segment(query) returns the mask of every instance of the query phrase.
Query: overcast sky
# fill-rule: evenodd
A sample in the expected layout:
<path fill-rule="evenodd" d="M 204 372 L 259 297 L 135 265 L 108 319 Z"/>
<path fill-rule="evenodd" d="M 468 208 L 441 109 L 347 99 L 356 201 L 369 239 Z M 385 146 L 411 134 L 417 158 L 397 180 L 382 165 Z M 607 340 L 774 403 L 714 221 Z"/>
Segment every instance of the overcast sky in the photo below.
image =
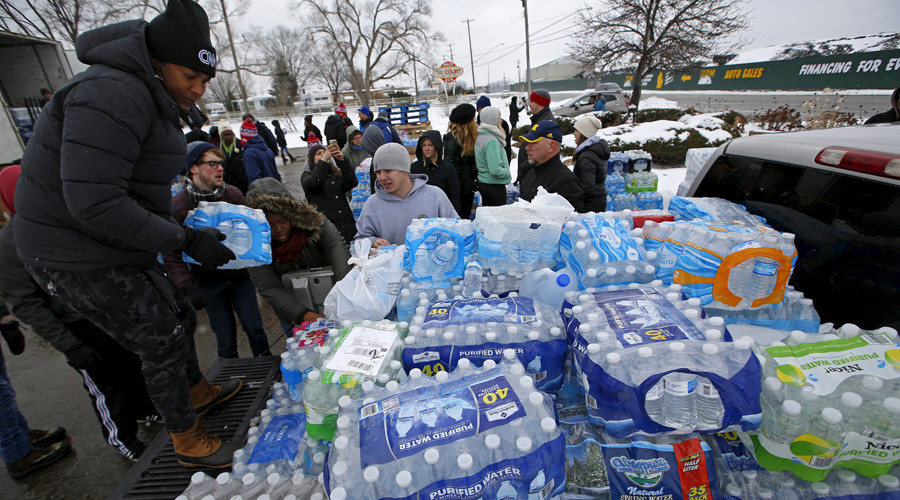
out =
<path fill-rule="evenodd" d="M 453 62 L 465 69 L 462 79 L 468 86 L 472 83 L 466 20 L 470 19 L 472 47 L 475 64 L 476 83 L 483 85 L 488 81 L 517 80 L 517 60 L 524 79 L 526 61 L 524 16 L 521 0 L 433 0 L 431 26 L 445 35 L 447 42 L 435 51 L 435 59 L 450 60 L 452 47 Z M 864 35 L 898 30 L 896 23 L 900 15 L 900 0 L 891 0 L 748 0 L 746 9 L 750 28 L 740 35 L 748 41 L 745 50 L 773 45 L 834 37 Z M 528 3 L 531 46 L 531 66 L 535 67 L 565 54 L 570 32 L 574 30 L 577 10 L 586 6 L 599 6 L 604 2 L 579 0 L 533 0 Z M 243 22 L 266 28 L 278 24 L 299 25 L 299 17 L 288 8 L 289 0 L 253 0 Z"/>

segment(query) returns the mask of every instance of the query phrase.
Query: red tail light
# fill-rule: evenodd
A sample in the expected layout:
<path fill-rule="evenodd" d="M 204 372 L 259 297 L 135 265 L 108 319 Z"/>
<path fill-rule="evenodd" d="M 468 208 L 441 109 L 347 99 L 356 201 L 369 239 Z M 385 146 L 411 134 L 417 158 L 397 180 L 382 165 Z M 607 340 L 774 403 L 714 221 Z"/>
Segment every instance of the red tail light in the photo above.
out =
<path fill-rule="evenodd" d="M 900 179 L 900 156 L 881 152 L 834 146 L 824 149 L 815 157 L 815 162 L 824 165 L 846 169 L 878 176 Z"/>

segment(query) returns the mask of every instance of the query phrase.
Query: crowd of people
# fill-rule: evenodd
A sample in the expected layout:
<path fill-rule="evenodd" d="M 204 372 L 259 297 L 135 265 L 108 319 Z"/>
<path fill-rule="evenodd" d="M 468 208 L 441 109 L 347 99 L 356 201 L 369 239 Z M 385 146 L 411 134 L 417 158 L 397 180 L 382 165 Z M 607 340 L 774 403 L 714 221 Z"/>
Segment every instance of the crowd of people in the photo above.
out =
<path fill-rule="evenodd" d="M 426 217 L 471 218 L 477 192 L 484 207 L 506 204 L 511 162 L 517 160 L 520 197 L 531 201 L 540 186 L 564 196 L 577 210 L 602 210 L 605 205 L 604 183 L 609 147 L 594 134 L 602 126 L 595 117 L 578 120 L 574 174 L 560 159 L 562 133 L 551 112 L 549 92 L 535 89 L 526 100 L 532 122 L 526 133 L 512 137 L 523 105 L 513 96 L 506 122 L 487 96 L 453 108 L 447 133 L 431 130 L 420 135 L 413 159 L 386 115 L 360 106 L 355 124 L 342 103 L 326 121 L 323 134 L 307 115 L 302 137 L 308 149 L 300 182 L 307 202 L 291 194 L 278 171 L 277 156 L 286 164 L 295 161 L 278 119 L 267 124 L 246 113 L 237 131 L 223 121 L 206 128 L 206 118 L 196 105 L 216 71 L 216 51 L 210 41 L 208 14 L 192 0 L 170 0 L 165 11 L 151 21 L 135 20 L 97 28 L 80 35 L 76 44 L 77 58 L 91 67 L 55 92 L 44 107 L 20 165 L 0 170 L 0 196 L 12 217 L 0 232 L 0 252 L 7 262 L 0 272 L 0 292 L 12 315 L 1 312 L 0 329 L 13 355 L 26 348 L 16 317 L 60 352 L 83 379 L 106 439 L 124 457 L 137 461 L 147 446 L 136 437 L 137 421 L 163 421 L 182 465 L 228 468 L 237 443 L 226 443 L 205 431 L 201 417 L 215 406 L 235 396 L 242 388 L 240 380 L 210 385 L 200 371 L 194 340 L 197 311 L 205 308 L 221 359 L 238 357 L 237 324 L 241 325 L 254 356 L 271 355 L 269 337 L 262 324 L 257 293 L 269 303 L 286 331 L 323 316 L 300 302 L 281 280 L 287 272 L 330 265 L 336 281 L 349 273 L 349 247 L 355 239 L 368 238 L 374 247 L 402 243 L 411 220 Z M 18 479 L 62 459 L 71 449 L 65 429 L 31 430 L 19 409 L 0 353 L 0 454 L 11 476 Z M 247 270 L 218 269 L 235 257 L 218 230 L 183 227 L 187 215 L 202 202 L 227 202 L 262 210 L 271 229 L 272 263 Z M 370 168 L 373 192 L 355 220 L 347 193 L 357 185 L 356 168 Z M 183 189 L 172 196 L 171 183 L 182 178 Z M 522 142 L 516 156 L 511 149 L 514 141 Z"/>

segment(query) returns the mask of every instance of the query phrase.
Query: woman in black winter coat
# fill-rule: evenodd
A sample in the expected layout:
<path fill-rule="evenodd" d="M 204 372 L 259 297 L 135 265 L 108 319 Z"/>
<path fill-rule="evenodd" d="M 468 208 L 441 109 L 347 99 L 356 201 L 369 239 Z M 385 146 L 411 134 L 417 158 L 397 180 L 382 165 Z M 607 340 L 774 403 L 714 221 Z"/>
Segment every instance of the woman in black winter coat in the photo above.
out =
<path fill-rule="evenodd" d="M 584 192 L 584 205 L 581 212 L 600 212 L 605 211 L 607 194 L 605 184 L 607 169 L 607 162 L 610 156 L 610 149 L 608 143 L 595 133 L 602 128 L 602 122 L 595 115 L 584 115 L 576 121 L 574 135 L 576 140 L 576 144 L 574 173 L 578 179 Z"/>
<path fill-rule="evenodd" d="M 323 136 L 320 130 L 312 123 L 313 117 L 312 115 L 306 115 L 304 118 L 304 123 L 305 127 L 302 139 L 306 142 L 310 142 L 310 133 L 312 133 L 319 143 L 323 140 Z M 317 141 L 313 140 L 312 142 L 316 143 Z"/>
<path fill-rule="evenodd" d="M 459 213 L 459 203 L 460 193 L 459 182 L 456 169 L 452 163 L 443 159 L 443 143 L 440 133 L 435 130 L 428 130 L 420 137 L 416 149 L 416 160 L 411 165 L 410 170 L 411 174 L 424 174 L 428 176 L 427 184 L 436 186 L 444 191 L 457 213 Z"/>
<path fill-rule="evenodd" d="M 346 194 L 358 184 L 354 168 L 346 161 L 336 144 L 330 144 L 327 148 L 320 146 L 314 146 L 310 148 L 307 167 L 301 175 L 301 183 L 308 201 L 326 216 L 336 227 L 348 244 L 355 236 L 357 231 L 355 221 Z"/>

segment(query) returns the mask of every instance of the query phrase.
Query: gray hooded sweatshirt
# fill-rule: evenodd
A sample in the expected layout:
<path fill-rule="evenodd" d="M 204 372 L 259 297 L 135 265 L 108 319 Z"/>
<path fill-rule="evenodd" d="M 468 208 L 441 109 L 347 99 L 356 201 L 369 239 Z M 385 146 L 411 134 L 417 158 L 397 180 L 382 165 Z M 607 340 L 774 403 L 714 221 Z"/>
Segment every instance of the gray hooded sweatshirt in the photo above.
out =
<path fill-rule="evenodd" d="M 404 243 L 407 228 L 413 219 L 441 217 L 458 218 L 458 215 L 447 197 L 441 189 L 427 184 L 427 176 L 420 174 L 410 174 L 410 178 L 414 183 L 412 188 L 404 199 L 387 193 L 378 181 L 373 178 L 373 185 L 375 185 L 375 194 L 367 200 L 357 221 L 357 234 L 356 239 L 367 238 L 373 241 L 378 238 L 382 238 L 393 244 L 399 245 Z"/>

